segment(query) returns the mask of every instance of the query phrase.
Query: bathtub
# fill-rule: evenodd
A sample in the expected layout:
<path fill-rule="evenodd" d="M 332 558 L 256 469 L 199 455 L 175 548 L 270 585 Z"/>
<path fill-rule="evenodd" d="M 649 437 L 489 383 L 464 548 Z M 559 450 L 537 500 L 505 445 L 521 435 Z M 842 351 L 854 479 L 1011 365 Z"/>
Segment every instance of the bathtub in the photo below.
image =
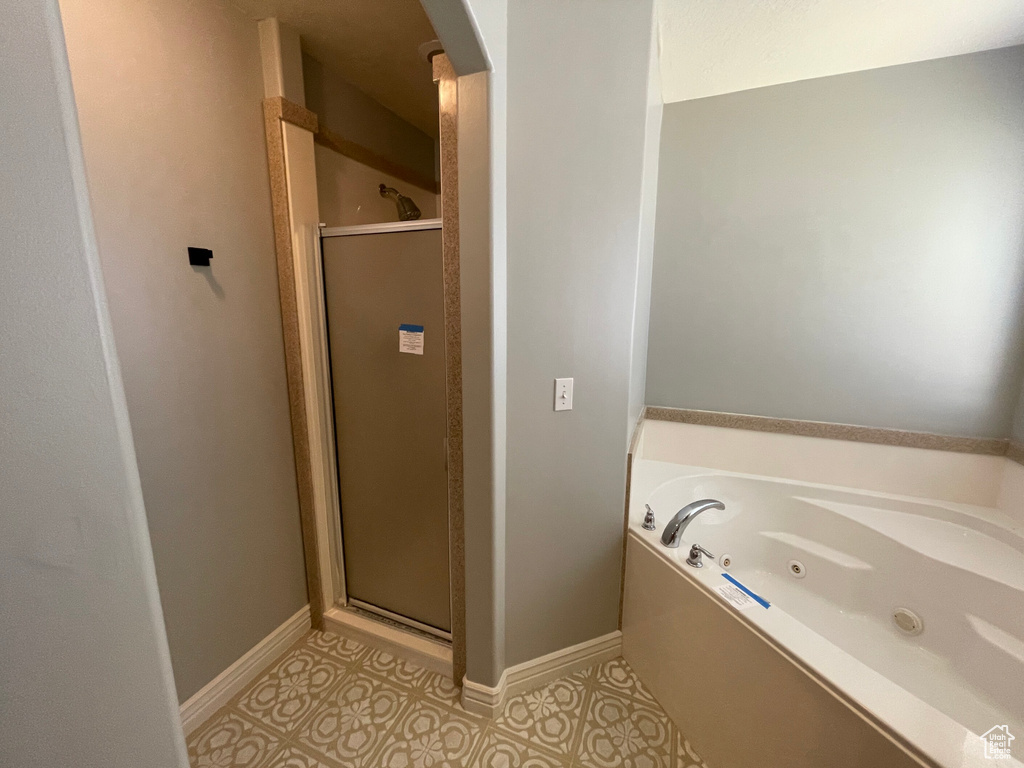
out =
<path fill-rule="evenodd" d="M 987 759 L 982 735 L 999 725 L 1017 737 L 1015 755 L 1024 755 L 1024 539 L 1020 525 L 994 509 L 636 459 L 632 469 L 623 606 L 623 654 L 712 768 L 862 766 L 1022 766 L 1018 759 Z M 704 512 L 687 527 L 679 550 L 663 547 L 659 537 L 670 517 L 690 501 L 719 498 L 727 508 Z M 683 563 L 695 541 L 714 554 L 700 571 Z M 641 528 L 646 503 L 657 513 L 656 531 Z M 739 592 L 722 574 L 728 574 L 770 608 Z"/>

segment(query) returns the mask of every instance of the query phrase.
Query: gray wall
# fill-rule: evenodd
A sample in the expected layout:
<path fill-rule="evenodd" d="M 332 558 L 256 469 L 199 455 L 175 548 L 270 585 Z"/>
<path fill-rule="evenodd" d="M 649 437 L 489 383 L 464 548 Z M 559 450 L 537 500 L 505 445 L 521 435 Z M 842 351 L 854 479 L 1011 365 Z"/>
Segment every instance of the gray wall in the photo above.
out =
<path fill-rule="evenodd" d="M 981 436 L 1006 436 L 1021 382 L 1024 208 L 1024 48 L 1014 48 L 800 82 L 665 106 L 662 136 L 647 386 L 647 404 Z"/>
<path fill-rule="evenodd" d="M 369 149 L 382 157 L 411 169 L 429 179 L 436 178 L 435 165 L 435 140 L 346 81 L 337 72 L 305 53 L 302 57 L 306 107 L 317 114 L 321 122 L 334 133 Z"/>
<path fill-rule="evenodd" d="M 83 169 L 70 77 L 54 0 L 1 0 L 0 5 L 0 122 L 3 138 L 0 149 L 0 263 L 0 623 L 0 765 L 21 768 L 79 767 L 83 768 L 188 767 L 123 392 L 105 303 Z"/>
<path fill-rule="evenodd" d="M 178 692 L 183 701 L 217 675 L 307 602 L 287 394 L 261 103 L 263 93 L 257 27 L 225 2 L 160 0 L 64 0 L 63 7 L 89 183 L 113 325 L 121 360 Z M 190 268 L 185 253 L 189 245 L 213 248 L 214 258 L 210 269 Z"/>
<path fill-rule="evenodd" d="M 614 631 L 617 626 L 633 313 L 636 297 L 652 3 L 624 0 L 600 3 L 524 0 L 508 7 L 508 351 L 506 561 L 506 662 L 511 665 Z M 575 377 L 574 410 L 553 412 L 553 378 Z"/>
<path fill-rule="evenodd" d="M 424 0 L 424 5 L 456 71 L 463 75 L 458 79 L 458 153 L 462 338 L 466 605 L 466 678 L 487 686 L 496 686 L 505 667 L 505 572 L 507 364 L 506 139 L 507 103 L 507 0 L 471 0 L 464 9 L 458 0 Z M 469 9 L 486 46 L 486 57 L 481 52 L 474 28 L 464 21 Z M 492 63 L 490 72 L 473 72 L 485 57 Z"/>

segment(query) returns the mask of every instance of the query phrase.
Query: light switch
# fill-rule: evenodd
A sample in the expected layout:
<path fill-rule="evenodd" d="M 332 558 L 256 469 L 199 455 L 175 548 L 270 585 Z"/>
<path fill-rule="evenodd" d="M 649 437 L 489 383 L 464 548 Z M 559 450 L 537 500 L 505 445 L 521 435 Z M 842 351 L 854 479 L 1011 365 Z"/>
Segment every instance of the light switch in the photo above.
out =
<path fill-rule="evenodd" d="M 555 378 L 554 411 L 572 410 L 573 397 L 573 378 Z"/>

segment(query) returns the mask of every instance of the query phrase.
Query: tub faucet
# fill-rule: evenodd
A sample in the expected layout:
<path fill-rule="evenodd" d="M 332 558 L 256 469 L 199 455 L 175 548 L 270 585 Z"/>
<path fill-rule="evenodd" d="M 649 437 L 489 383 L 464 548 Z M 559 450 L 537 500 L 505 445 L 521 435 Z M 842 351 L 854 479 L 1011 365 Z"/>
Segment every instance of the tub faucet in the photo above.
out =
<path fill-rule="evenodd" d="M 709 509 L 725 510 L 725 506 L 722 502 L 714 499 L 705 499 L 693 502 L 678 511 L 674 517 L 670 520 L 663 533 L 661 539 L 662 544 L 670 548 L 678 548 L 685 528 L 701 513 Z"/>

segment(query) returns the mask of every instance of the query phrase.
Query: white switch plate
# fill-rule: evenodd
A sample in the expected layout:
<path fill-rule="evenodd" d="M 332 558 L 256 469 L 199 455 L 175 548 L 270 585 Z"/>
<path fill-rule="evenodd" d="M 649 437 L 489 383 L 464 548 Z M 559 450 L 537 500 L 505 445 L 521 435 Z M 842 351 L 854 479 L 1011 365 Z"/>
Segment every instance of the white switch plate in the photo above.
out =
<path fill-rule="evenodd" d="M 571 410 L 573 398 L 573 378 L 555 378 L 555 384 L 554 407 L 555 411 Z"/>

